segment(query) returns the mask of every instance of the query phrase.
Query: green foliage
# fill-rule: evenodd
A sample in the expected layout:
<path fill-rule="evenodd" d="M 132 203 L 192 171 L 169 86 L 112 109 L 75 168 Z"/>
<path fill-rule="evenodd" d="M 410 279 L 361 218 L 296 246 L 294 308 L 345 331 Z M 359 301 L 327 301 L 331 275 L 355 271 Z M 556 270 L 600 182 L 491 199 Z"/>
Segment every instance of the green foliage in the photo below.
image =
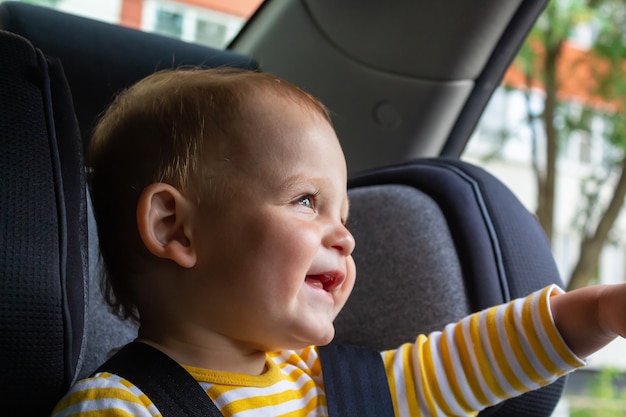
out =
<path fill-rule="evenodd" d="M 552 0 L 548 4 L 516 58 L 515 64 L 524 72 L 527 88 L 537 85 L 544 86 L 546 104 L 533 112 L 529 106 L 527 120 L 542 120 L 543 134 L 533 131 L 533 153 L 538 151 L 539 138 L 545 138 L 557 151 L 568 148 L 568 141 L 573 137 L 603 138 L 604 142 L 603 160 L 600 166 L 594 166 L 589 179 L 583 183 L 581 204 L 578 215 L 574 220 L 584 236 L 592 236 L 604 213 L 605 207 L 598 195 L 609 195 L 613 182 L 608 180 L 610 176 L 614 180 L 625 167 L 626 138 L 626 2 L 622 0 Z M 587 30 L 591 41 L 590 50 L 564 69 L 559 63 L 563 55 L 564 47 L 581 29 Z M 594 90 L 584 92 L 588 97 L 573 98 L 560 96 L 560 85 L 573 74 L 580 74 L 582 70 L 593 80 L 589 85 Z M 545 178 L 547 165 L 536 164 L 535 168 L 538 178 Z M 593 104 L 582 101 L 593 96 Z M 555 198 L 547 197 L 540 189 L 539 198 Z M 548 218 L 541 224 L 551 224 L 552 220 Z M 533 161 L 542 160 L 534 153 Z M 598 129 L 599 120 L 604 127 Z M 546 212 L 538 216 L 550 216 Z"/>
<path fill-rule="evenodd" d="M 621 112 L 607 114 L 605 117 L 606 124 L 605 137 L 610 144 L 615 146 L 624 151 L 626 151 L 626 115 Z M 620 157 L 618 162 L 623 164 L 623 155 L 620 154 Z"/>
<path fill-rule="evenodd" d="M 620 375 L 619 371 L 611 369 L 603 369 L 590 384 L 588 388 L 589 393 L 589 397 L 569 397 L 571 408 L 571 417 L 626 417 L 626 389 L 617 389 L 616 378 Z"/>
<path fill-rule="evenodd" d="M 541 58 L 542 54 L 546 51 L 560 48 L 564 41 L 570 37 L 577 25 L 588 22 L 593 18 L 594 14 L 587 1 L 583 0 L 551 0 L 531 31 L 527 41 L 523 45 L 516 58 L 516 62 L 530 78 L 536 78 L 543 81 L 545 74 L 542 70 L 537 71 L 536 64 Z M 542 50 L 537 47 L 538 43 L 543 46 Z"/>
<path fill-rule="evenodd" d="M 19 0 L 20 2 L 32 4 L 42 6 L 52 7 L 56 7 L 61 0 Z"/>
<path fill-rule="evenodd" d="M 614 134 L 607 138 L 611 143 L 626 150 L 626 137 L 623 126 L 625 122 L 616 119 L 625 117 L 616 110 L 626 108 L 626 31 L 626 5 L 624 0 L 552 0 L 546 7 L 517 56 L 515 62 L 524 73 L 529 86 L 535 81 L 545 83 L 550 67 L 549 63 L 545 62 L 548 51 L 552 51 L 556 54 L 555 61 L 559 59 L 559 52 L 564 42 L 573 36 L 576 29 L 583 24 L 590 28 L 593 39 L 590 52 L 604 61 L 606 65 L 590 66 L 597 88 L 592 93 L 602 98 L 608 104 L 602 112 L 617 128 Z M 557 101 L 554 123 L 561 133 L 558 141 L 565 142 L 573 130 L 591 131 L 591 116 L 598 115 L 600 111 L 591 107 L 583 109 L 583 117 L 575 118 L 563 111 L 563 102 Z M 585 62 L 575 62 L 571 72 L 575 72 L 578 66 Z M 560 77 L 568 74 L 555 74 Z M 557 88 L 560 81 L 557 77 Z"/>

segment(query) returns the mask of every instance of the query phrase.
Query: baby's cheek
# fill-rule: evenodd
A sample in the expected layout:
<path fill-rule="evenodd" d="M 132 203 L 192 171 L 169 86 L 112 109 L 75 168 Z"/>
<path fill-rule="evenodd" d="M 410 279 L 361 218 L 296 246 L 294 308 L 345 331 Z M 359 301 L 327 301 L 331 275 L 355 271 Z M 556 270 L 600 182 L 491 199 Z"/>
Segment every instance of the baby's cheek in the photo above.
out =
<path fill-rule="evenodd" d="M 346 259 L 346 278 L 337 294 L 337 299 L 335 303 L 335 315 L 337 315 L 343 307 L 347 301 L 351 293 L 355 283 L 356 277 L 356 267 L 352 256 L 348 256 Z"/>
<path fill-rule="evenodd" d="M 346 257 L 346 283 L 350 283 L 350 287 L 349 291 L 351 291 L 354 285 L 356 278 L 356 266 L 353 258 L 352 255 L 350 255 Z"/>

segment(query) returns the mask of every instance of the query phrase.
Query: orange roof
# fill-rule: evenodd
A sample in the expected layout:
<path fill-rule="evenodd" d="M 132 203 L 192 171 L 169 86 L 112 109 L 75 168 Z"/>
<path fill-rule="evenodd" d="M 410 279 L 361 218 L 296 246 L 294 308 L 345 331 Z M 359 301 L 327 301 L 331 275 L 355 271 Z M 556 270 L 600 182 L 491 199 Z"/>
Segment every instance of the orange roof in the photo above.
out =
<path fill-rule="evenodd" d="M 560 99 L 578 101 L 590 106 L 609 109 L 619 105 L 617 99 L 609 100 L 599 94 L 598 90 L 597 78 L 607 71 L 609 63 L 587 51 L 578 48 L 567 42 L 563 44 L 560 58 L 557 63 L 558 95 Z M 523 72 L 517 64 L 513 63 L 504 76 L 503 84 L 516 89 L 524 89 L 528 87 Z M 543 89 L 543 85 L 537 77 L 529 87 Z M 537 62 L 535 74 L 539 69 L 540 62 Z M 538 53 L 540 60 L 543 54 Z"/>
<path fill-rule="evenodd" d="M 216 10 L 224 13 L 236 15 L 247 19 L 253 14 L 263 1 L 264 0 L 178 0 L 178 2 L 200 7 Z"/>
<path fill-rule="evenodd" d="M 228 14 L 239 16 L 245 19 L 249 18 L 261 4 L 264 0 L 178 0 L 178 2 L 194 6 L 213 10 Z M 140 29 L 144 0 L 122 0 L 120 19 L 120 24 L 129 27 Z"/>

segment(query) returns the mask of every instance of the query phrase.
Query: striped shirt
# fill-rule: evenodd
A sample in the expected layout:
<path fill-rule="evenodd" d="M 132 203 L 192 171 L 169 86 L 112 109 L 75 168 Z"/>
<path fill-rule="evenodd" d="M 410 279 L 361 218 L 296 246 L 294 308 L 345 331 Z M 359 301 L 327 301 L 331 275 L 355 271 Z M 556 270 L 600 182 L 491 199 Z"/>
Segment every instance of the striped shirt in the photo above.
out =
<path fill-rule="evenodd" d="M 584 365 L 567 347 L 554 325 L 549 305 L 549 297 L 562 291 L 551 285 L 524 298 L 476 313 L 427 336 L 420 335 L 414 343 L 407 343 L 397 349 L 381 352 L 385 366 L 396 416 L 460 416 L 475 415 L 477 411 L 506 399 L 548 384 L 564 374 Z M 259 377 L 185 366 L 212 399 L 225 417 L 327 416 L 321 365 L 317 348 L 312 346 L 301 350 L 267 354 L 267 370 Z M 76 383 L 56 407 L 53 417 L 74 416 L 160 416 L 159 411 L 143 393 L 129 382 L 111 373 L 100 373 Z"/>

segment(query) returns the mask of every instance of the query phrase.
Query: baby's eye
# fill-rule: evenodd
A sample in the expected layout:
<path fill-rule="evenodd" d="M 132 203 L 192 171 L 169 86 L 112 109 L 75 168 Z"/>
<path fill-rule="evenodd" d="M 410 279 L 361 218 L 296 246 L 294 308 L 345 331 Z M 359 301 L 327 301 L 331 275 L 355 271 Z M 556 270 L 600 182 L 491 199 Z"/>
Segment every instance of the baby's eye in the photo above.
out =
<path fill-rule="evenodd" d="M 303 206 L 310 208 L 314 207 L 313 206 L 313 202 L 311 197 L 307 195 L 305 196 L 299 197 L 296 201 L 297 204 Z"/>
<path fill-rule="evenodd" d="M 317 197 L 319 194 L 319 192 L 317 192 L 313 194 L 305 194 L 299 197 L 294 201 L 297 205 L 305 207 L 312 209 L 315 209 Z"/>

